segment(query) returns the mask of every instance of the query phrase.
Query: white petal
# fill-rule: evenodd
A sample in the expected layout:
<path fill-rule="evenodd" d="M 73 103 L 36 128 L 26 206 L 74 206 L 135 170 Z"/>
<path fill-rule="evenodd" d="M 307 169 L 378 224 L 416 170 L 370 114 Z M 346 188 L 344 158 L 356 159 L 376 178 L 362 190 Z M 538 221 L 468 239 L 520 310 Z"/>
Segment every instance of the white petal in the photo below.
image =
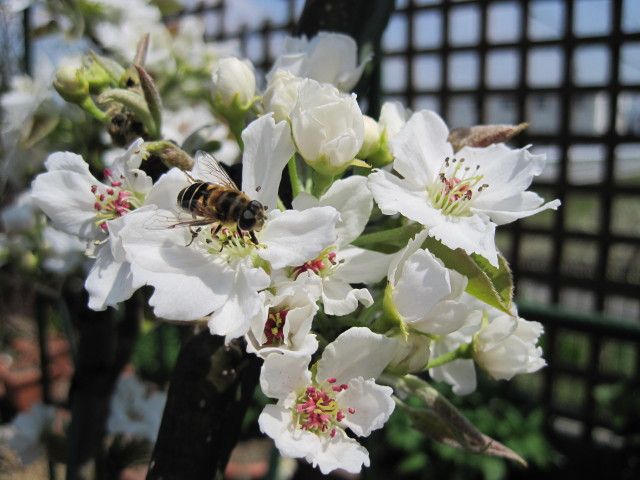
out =
<path fill-rule="evenodd" d="M 396 273 L 398 280 L 393 289 L 393 298 L 396 308 L 406 322 L 416 322 L 427 317 L 433 308 L 442 300 L 451 295 L 449 272 L 431 253 L 424 250 L 417 250 L 405 261 L 400 274 Z"/>
<path fill-rule="evenodd" d="M 519 323 L 517 317 L 506 314 L 499 314 L 489 322 L 489 324 L 478 333 L 478 341 L 482 346 L 483 349 L 491 349 L 511 335 L 516 329 Z"/>
<path fill-rule="evenodd" d="M 179 192 L 190 184 L 188 178 L 184 172 L 176 168 L 174 168 L 162 175 L 154 185 L 145 200 L 145 205 L 157 205 L 159 209 L 170 210 L 174 210 L 177 205 L 177 200 Z"/>
<path fill-rule="evenodd" d="M 337 254 L 338 260 L 345 260 L 339 271 L 339 278 L 349 283 L 377 283 L 386 276 L 393 254 L 385 254 L 356 247 L 348 246 L 340 250 Z"/>
<path fill-rule="evenodd" d="M 337 401 L 342 409 L 355 408 L 355 414 L 345 412 L 346 416 L 342 423 L 347 426 L 358 436 L 368 436 L 372 431 L 383 427 L 394 409 L 395 404 L 392 398 L 393 388 L 378 385 L 371 379 L 365 380 L 359 376 L 348 383 L 348 389 L 344 390 L 337 395 Z"/>
<path fill-rule="evenodd" d="M 482 212 L 490 217 L 496 224 L 501 225 L 509 223 L 519 219 L 534 215 L 548 209 L 557 210 L 561 203 L 558 199 L 545 203 L 540 196 L 533 192 L 522 192 L 518 194 L 495 203 L 489 207 L 483 208 L 476 206 L 472 207 L 472 211 Z"/>
<path fill-rule="evenodd" d="M 276 405 L 266 405 L 259 417 L 258 422 L 261 431 L 273 439 L 278 449 L 283 456 L 293 458 L 299 458 L 304 457 L 310 453 L 320 449 L 320 439 L 315 434 L 300 429 L 296 429 L 292 422 L 292 412 L 279 403 Z"/>
<path fill-rule="evenodd" d="M 119 262 L 113 257 L 110 245 L 106 244 L 99 249 L 97 256 L 85 281 L 85 287 L 89 295 L 88 307 L 94 310 L 100 311 L 105 309 L 109 306 L 114 306 L 130 297 L 139 285 L 134 286 L 132 273 L 128 262 Z"/>
<path fill-rule="evenodd" d="M 373 205 L 373 196 L 367 185 L 367 178 L 362 176 L 352 176 L 345 179 L 337 180 L 320 199 L 320 205 L 334 207 L 340 214 L 340 220 L 336 228 L 336 232 L 338 236 L 338 246 L 343 246 L 349 244 L 361 234 L 365 227 L 369 219 Z"/>
<path fill-rule="evenodd" d="M 427 226 L 433 226 L 444 222 L 444 217 L 439 210 L 433 208 L 427 198 L 426 191 L 423 186 L 416 186 L 384 170 L 379 170 L 369 175 L 369 187 L 375 199 L 383 214 L 392 215 L 399 213 L 410 219 Z"/>
<path fill-rule="evenodd" d="M 425 240 L 428 236 L 428 231 L 422 230 L 416 234 L 413 238 L 409 240 L 406 247 L 402 250 L 394 254 L 393 255 L 389 265 L 388 279 L 394 286 L 398 281 L 402 272 L 402 267 L 408 258 L 421 248 Z"/>
<path fill-rule="evenodd" d="M 449 132 L 445 123 L 437 114 L 431 111 L 423 110 L 413 114 L 409 120 L 396 136 L 391 141 L 391 148 L 395 157 L 394 169 L 404 177 L 409 182 L 415 185 L 424 186 L 430 185 L 435 178 L 445 158 L 453 156 L 453 149 L 447 140 Z"/>
<path fill-rule="evenodd" d="M 306 192 L 301 192 L 292 202 L 292 207 L 296 210 L 300 211 L 315 207 L 320 206 L 320 202 L 317 198 L 310 194 Z"/>
<path fill-rule="evenodd" d="M 316 379 L 321 382 L 329 378 L 336 378 L 338 384 L 347 383 L 352 379 L 360 376 L 366 379 L 378 377 L 387 366 L 395 354 L 395 345 L 393 340 L 363 327 L 353 327 L 340 335 L 326 347 L 321 358 L 317 363 L 317 370 Z"/>
<path fill-rule="evenodd" d="M 334 245 L 336 240 L 335 225 L 339 217 L 338 212 L 330 207 L 318 207 L 299 212 L 295 210 L 289 210 L 282 212 L 275 210 L 270 213 L 264 229 L 261 233 L 260 240 L 267 247 L 257 251 L 260 256 L 271 263 L 272 268 L 277 269 L 289 266 L 301 265 L 307 261 L 317 257 L 322 250 L 329 246 Z"/>
<path fill-rule="evenodd" d="M 492 222 L 483 214 L 475 214 L 470 216 L 452 217 L 448 216 L 444 217 L 445 221 L 439 224 L 429 228 L 429 235 L 439 240 L 445 245 L 453 249 L 460 248 L 469 254 L 476 253 L 487 259 L 493 266 L 498 267 L 498 263 L 497 252 L 495 244 L 495 229 L 496 225 Z"/>
<path fill-rule="evenodd" d="M 284 354 L 273 354 L 265 358 L 261 371 L 260 378 L 260 382 L 261 388 L 264 394 L 272 398 L 285 399 L 289 394 L 307 386 L 311 384 L 311 374 L 308 369 L 311 356 L 302 357 Z"/>
<path fill-rule="evenodd" d="M 511 149 L 502 144 L 496 144 L 485 148 L 477 148 L 465 147 L 459 152 L 459 156 L 466 158 L 467 163 L 480 165 L 480 172 L 483 176 L 483 182 L 489 185 L 473 202 L 474 211 L 483 212 L 490 216 L 493 221 L 499 225 L 511 222 L 517 219 L 532 215 L 546 209 L 557 209 L 560 203 L 556 200 L 543 205 L 543 199 L 534 193 L 525 191 L 531 184 L 533 178 L 541 173 L 544 167 L 545 155 L 532 155 L 526 147 L 521 149 Z"/>
<path fill-rule="evenodd" d="M 223 335 L 228 340 L 242 336 L 247 333 L 252 323 L 261 317 L 263 302 L 257 292 L 269 286 L 270 278 L 263 269 L 240 267 L 236 271 L 231 293 L 223 305 L 212 314 L 208 322 L 209 328 L 212 334 Z"/>
<path fill-rule="evenodd" d="M 455 394 L 462 396 L 472 393 L 476 388 L 476 377 L 474 363 L 472 360 L 456 360 L 439 367 L 428 370 L 432 378 L 437 381 L 442 381 L 452 386 L 452 389 Z"/>
<path fill-rule="evenodd" d="M 475 368 L 473 360 L 456 360 L 439 367 L 430 369 L 429 374 L 434 380 L 445 382 L 452 386 L 453 392 L 458 395 L 465 395 L 473 392 L 476 388 L 476 379 Z M 453 350 L 459 346 L 462 340 L 461 336 L 455 333 L 448 337 L 444 337 L 440 340 L 432 343 L 432 358 L 436 358 L 441 355 Z"/>
<path fill-rule="evenodd" d="M 57 228 L 67 233 L 86 239 L 95 239 L 102 235 L 101 231 L 95 224 L 95 212 L 94 207 L 95 197 L 91 190 L 91 185 L 102 185 L 89 171 L 88 166 L 81 156 L 66 152 L 58 152 L 49 156 L 45 164 L 50 171 L 38 175 L 32 184 L 32 196 L 35 202 L 52 220 Z"/>
<path fill-rule="evenodd" d="M 191 238 L 187 231 L 179 229 L 153 228 L 155 216 L 167 218 L 171 216 L 171 212 L 151 208 L 134 211 L 123 217 L 125 225 L 120 234 L 127 257 L 130 262 L 136 284 L 145 284 L 153 286 L 155 290 L 149 301 L 157 316 L 174 320 L 191 320 L 198 319 L 221 307 L 231 292 L 234 276 L 233 270 L 210 254 L 197 249 L 195 245 L 185 247 Z"/>
<path fill-rule="evenodd" d="M 323 282 L 322 300 L 325 313 L 339 316 L 346 315 L 356 310 L 360 302 L 367 307 L 373 304 L 373 300 L 370 292 L 366 289 L 354 289 L 346 282 L 338 278 L 327 277 Z"/>
<path fill-rule="evenodd" d="M 244 143 L 242 189 L 250 197 L 261 202 L 270 209 L 276 208 L 277 195 L 283 169 L 295 151 L 288 123 L 283 121 L 276 124 L 271 113 L 267 114 L 252 122 L 242 133 L 242 138 Z"/>
<path fill-rule="evenodd" d="M 348 437 L 341 430 L 337 430 L 335 437 L 325 437 L 321 438 L 321 448 L 311 454 L 304 457 L 315 466 L 317 465 L 321 472 L 325 475 L 336 469 L 342 469 L 350 473 L 355 474 L 360 472 L 363 465 L 369 467 L 369 456 L 367 450 L 363 447 L 355 440 Z"/>
<path fill-rule="evenodd" d="M 412 328 L 425 333 L 439 335 L 443 335 L 451 333 L 459 329 L 463 324 L 469 313 L 467 306 L 457 301 L 447 300 L 439 303 L 430 311 L 426 317 L 411 324 Z"/>

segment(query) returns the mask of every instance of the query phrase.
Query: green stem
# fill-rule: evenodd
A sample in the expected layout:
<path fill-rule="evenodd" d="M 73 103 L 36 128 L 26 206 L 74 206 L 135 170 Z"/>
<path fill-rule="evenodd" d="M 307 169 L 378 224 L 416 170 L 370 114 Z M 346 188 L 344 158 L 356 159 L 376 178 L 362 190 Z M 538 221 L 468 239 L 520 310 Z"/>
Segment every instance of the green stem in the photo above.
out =
<path fill-rule="evenodd" d="M 468 343 L 460 345 L 457 349 L 452 351 L 448 352 L 429 361 L 425 369 L 426 370 L 433 368 L 435 368 L 459 359 L 468 359 L 472 358 L 473 349 L 472 348 L 472 343 Z"/>
<path fill-rule="evenodd" d="M 314 170 L 312 174 L 313 180 L 312 189 L 312 193 L 317 199 L 328 190 L 334 179 L 334 176 L 326 176 L 321 174 Z"/>
<path fill-rule="evenodd" d="M 242 153 L 244 150 L 244 146 L 242 138 L 242 132 L 244 128 L 244 117 L 239 117 L 237 118 L 229 118 L 228 123 L 229 127 L 235 138 Z"/>
<path fill-rule="evenodd" d="M 292 197 L 295 198 L 300 194 L 303 189 L 301 181 L 298 174 L 296 158 L 295 153 L 289 160 L 287 165 L 292 191 Z"/>
<path fill-rule="evenodd" d="M 110 119 L 108 115 L 97 107 L 91 98 L 91 97 L 87 96 L 85 100 L 82 101 L 79 105 L 80 107 L 95 118 L 102 123 L 108 123 Z"/>

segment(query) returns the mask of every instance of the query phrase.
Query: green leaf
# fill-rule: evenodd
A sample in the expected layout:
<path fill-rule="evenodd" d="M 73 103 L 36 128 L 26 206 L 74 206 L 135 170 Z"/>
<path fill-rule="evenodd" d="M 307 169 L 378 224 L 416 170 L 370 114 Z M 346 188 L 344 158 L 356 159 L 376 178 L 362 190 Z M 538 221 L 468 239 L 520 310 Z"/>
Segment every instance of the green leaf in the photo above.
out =
<path fill-rule="evenodd" d="M 386 230 L 377 231 L 364 234 L 351 243 L 358 247 L 385 253 L 391 253 L 399 250 L 405 247 L 410 239 L 414 237 L 423 227 L 417 223 Z"/>
<path fill-rule="evenodd" d="M 482 433 L 458 411 L 458 409 L 436 390 L 423 380 L 413 375 L 407 375 L 401 378 L 387 375 L 381 377 L 381 381 L 390 385 L 394 388 L 396 402 L 402 411 L 408 415 L 416 429 L 437 441 L 452 447 L 490 456 L 501 457 L 515 462 L 523 466 L 527 466 L 526 461 L 518 454 L 501 443 Z M 406 401 L 411 398 L 417 398 L 420 402 L 419 406 L 410 405 Z"/>
<path fill-rule="evenodd" d="M 428 237 L 423 244 L 423 248 L 425 248 L 435 255 L 444 263 L 446 267 L 455 270 L 468 278 L 466 292 L 484 302 L 512 316 L 513 281 L 507 261 L 500 255 L 498 256 L 499 268 L 494 267 L 484 258 L 478 255 L 469 255 L 461 249 L 451 250 L 433 237 Z"/>

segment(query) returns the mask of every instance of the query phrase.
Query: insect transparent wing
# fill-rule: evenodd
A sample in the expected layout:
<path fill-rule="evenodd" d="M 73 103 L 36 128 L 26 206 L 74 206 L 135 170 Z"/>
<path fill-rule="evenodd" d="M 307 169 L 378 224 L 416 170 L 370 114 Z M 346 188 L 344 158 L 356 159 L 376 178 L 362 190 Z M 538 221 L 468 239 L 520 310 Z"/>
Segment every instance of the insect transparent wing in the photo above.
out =
<path fill-rule="evenodd" d="M 198 151 L 195 156 L 196 164 L 196 175 L 198 175 L 200 180 L 207 181 L 221 185 L 234 190 L 240 190 L 217 160 L 209 153 L 202 151 Z"/>
<path fill-rule="evenodd" d="M 179 211 L 177 209 L 173 211 L 168 211 L 164 210 L 156 212 L 145 221 L 144 227 L 149 230 L 163 230 L 173 228 L 180 226 L 189 226 L 195 222 L 199 222 L 201 219 L 196 218 L 191 214 Z"/>

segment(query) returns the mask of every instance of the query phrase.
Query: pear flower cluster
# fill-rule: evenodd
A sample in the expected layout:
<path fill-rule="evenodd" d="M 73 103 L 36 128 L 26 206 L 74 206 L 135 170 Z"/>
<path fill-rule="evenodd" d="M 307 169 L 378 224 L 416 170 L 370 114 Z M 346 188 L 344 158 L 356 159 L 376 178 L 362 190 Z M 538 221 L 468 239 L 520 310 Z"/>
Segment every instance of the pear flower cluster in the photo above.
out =
<path fill-rule="evenodd" d="M 364 115 L 351 89 L 360 79 L 369 58 L 359 58 L 355 41 L 344 35 L 324 32 L 313 38 L 289 38 L 260 90 L 250 61 L 225 56 L 211 69 L 211 114 L 227 123 L 241 152 L 242 176 L 237 188 L 205 152 L 196 154 L 191 169 L 172 167 L 154 181 L 144 172 L 145 161 L 157 152 L 151 143 L 140 138 L 116 159 L 101 181 L 92 175 L 84 158 L 69 152 L 52 153 L 32 185 L 31 197 L 59 229 L 87 242 L 87 252 L 95 259 L 85 282 L 91 309 L 114 307 L 145 285 L 153 289 L 147 301 L 158 319 L 206 325 L 212 334 L 240 344 L 263 360 L 260 383 L 263 394 L 275 400 L 260 413 L 259 425 L 285 457 L 304 458 L 326 474 L 339 468 L 355 474 L 370 463 L 368 452 L 357 440 L 384 426 L 396 406 L 395 380 L 411 373 L 427 372 L 434 381 L 447 382 L 460 396 L 475 390 L 477 368 L 499 381 L 538 370 L 546 364 L 537 343 L 543 332 L 542 325 L 519 318 L 510 296 L 499 296 L 489 282 L 498 274 L 510 274 L 494 243 L 496 227 L 559 205 L 527 190 L 544 165 L 544 158 L 524 148 L 513 149 L 502 143 L 454 151 L 446 124 L 434 111 L 409 112 L 398 103 L 386 103 L 378 120 Z M 251 200 L 263 207 L 255 227 L 241 228 L 242 221 L 254 218 L 250 212 L 231 214 Z M 488 281 L 480 291 L 454 259 L 462 258 Z M 280 187 L 285 175 L 293 193 L 288 209 Z M 197 184 L 206 185 L 208 196 L 198 194 Z"/>

